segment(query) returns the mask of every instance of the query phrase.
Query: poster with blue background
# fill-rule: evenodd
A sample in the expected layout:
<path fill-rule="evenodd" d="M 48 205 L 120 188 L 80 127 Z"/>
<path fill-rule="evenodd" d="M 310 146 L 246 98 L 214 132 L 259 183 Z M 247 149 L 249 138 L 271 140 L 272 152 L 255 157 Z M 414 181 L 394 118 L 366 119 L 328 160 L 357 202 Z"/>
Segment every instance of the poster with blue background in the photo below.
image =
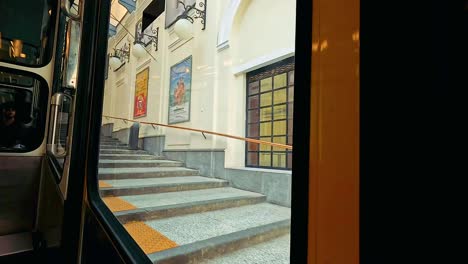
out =
<path fill-rule="evenodd" d="M 171 67 L 170 72 L 169 106 L 169 110 L 168 123 L 172 124 L 190 121 L 190 101 L 191 95 L 192 61 L 192 56 L 189 57 Z"/>

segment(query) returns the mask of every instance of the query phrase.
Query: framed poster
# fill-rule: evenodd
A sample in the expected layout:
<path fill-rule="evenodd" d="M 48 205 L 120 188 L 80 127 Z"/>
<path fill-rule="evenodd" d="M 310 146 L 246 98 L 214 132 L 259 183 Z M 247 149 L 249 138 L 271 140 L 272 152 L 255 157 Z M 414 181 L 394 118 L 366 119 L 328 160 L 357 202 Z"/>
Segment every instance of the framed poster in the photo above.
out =
<path fill-rule="evenodd" d="M 148 89 L 149 67 L 148 67 L 136 74 L 135 87 L 134 112 L 134 118 L 136 118 L 146 116 L 147 112 L 147 105 Z"/>
<path fill-rule="evenodd" d="M 192 56 L 190 56 L 185 59 L 171 67 L 170 72 L 169 104 L 168 123 L 171 124 L 185 122 L 190 120 L 190 102 L 191 94 L 192 62 Z"/>
<path fill-rule="evenodd" d="M 165 28 L 169 27 L 176 22 L 177 17 L 182 14 L 185 10 L 184 5 L 187 6 L 196 4 L 196 0 L 166 0 L 166 7 Z M 182 2 L 183 4 L 179 3 Z"/>

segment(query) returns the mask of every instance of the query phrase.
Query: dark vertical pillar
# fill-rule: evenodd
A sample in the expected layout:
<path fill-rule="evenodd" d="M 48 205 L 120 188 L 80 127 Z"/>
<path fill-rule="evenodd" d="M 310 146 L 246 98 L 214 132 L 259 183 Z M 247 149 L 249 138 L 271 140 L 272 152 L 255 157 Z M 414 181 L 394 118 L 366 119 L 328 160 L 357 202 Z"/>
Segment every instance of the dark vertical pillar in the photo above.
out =
<path fill-rule="evenodd" d="M 139 129 L 140 126 L 138 122 L 136 122 L 131 126 L 129 136 L 129 149 L 133 149 L 134 150 L 138 149 L 138 145 Z"/>

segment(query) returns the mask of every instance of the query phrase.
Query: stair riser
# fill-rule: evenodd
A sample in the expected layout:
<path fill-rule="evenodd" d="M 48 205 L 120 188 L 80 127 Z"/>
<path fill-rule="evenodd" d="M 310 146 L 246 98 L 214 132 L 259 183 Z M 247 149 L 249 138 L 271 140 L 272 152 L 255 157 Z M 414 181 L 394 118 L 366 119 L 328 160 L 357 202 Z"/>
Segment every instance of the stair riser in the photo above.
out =
<path fill-rule="evenodd" d="M 100 148 L 100 150 L 109 150 L 107 149 L 112 150 L 129 150 L 128 147 L 129 146 L 105 146 L 101 145 Z"/>
<path fill-rule="evenodd" d="M 100 143 L 102 144 L 103 143 L 121 143 L 119 140 L 115 139 L 116 140 L 110 139 L 100 139 Z"/>
<path fill-rule="evenodd" d="M 220 199 L 212 202 L 210 201 L 205 203 L 199 204 L 196 202 L 192 204 L 187 205 L 183 205 L 176 207 L 172 206 L 168 206 L 168 208 L 158 208 L 153 210 L 149 208 L 132 210 L 129 212 L 120 212 L 114 213 L 121 223 L 124 223 L 132 221 L 146 221 L 171 217 L 189 214 L 199 213 L 203 212 L 219 210 L 229 208 L 255 204 L 267 201 L 265 196 L 261 196 L 259 197 L 245 197 L 234 199 Z"/>
<path fill-rule="evenodd" d="M 99 159 L 112 160 L 157 160 L 161 159 L 161 157 L 155 156 L 114 156 L 104 155 L 100 155 Z"/>
<path fill-rule="evenodd" d="M 126 144 L 100 144 L 100 147 L 103 148 L 107 148 L 120 147 L 124 147 L 128 148 L 128 145 Z"/>
<path fill-rule="evenodd" d="M 129 188 L 111 189 L 113 188 L 105 189 L 101 189 L 100 192 L 102 197 L 109 196 L 119 196 L 134 195 L 147 194 L 160 193 L 173 192 L 184 191 L 205 189 L 214 188 L 227 187 L 229 183 L 225 182 L 212 182 L 210 183 L 201 183 L 187 184 L 183 184 L 172 186 L 145 186 Z"/>
<path fill-rule="evenodd" d="M 129 179 L 137 179 L 150 178 L 167 177 L 188 176 L 197 176 L 199 175 L 197 171 L 166 171 L 164 172 L 159 172 L 137 173 L 133 173 L 111 174 L 99 174 L 99 179 L 104 180 L 108 180 Z"/>
<path fill-rule="evenodd" d="M 204 260 L 224 255 L 237 250 L 253 246 L 257 244 L 271 240 L 287 234 L 290 232 L 290 223 L 281 223 L 277 225 L 273 225 L 269 228 L 265 229 L 259 229 L 253 228 L 237 233 L 237 236 L 230 237 L 227 235 L 221 238 L 215 238 L 209 239 L 197 244 L 197 242 L 190 244 L 181 246 L 161 252 L 158 252 L 148 255 L 153 263 L 166 264 L 189 263 L 198 263 Z"/>
<path fill-rule="evenodd" d="M 137 150 L 119 149 L 101 149 L 100 152 L 100 154 L 147 154 L 149 153 L 143 150 Z"/>
<path fill-rule="evenodd" d="M 115 142 L 100 142 L 100 145 L 108 145 L 112 146 L 116 145 L 120 146 L 127 145 L 126 143 L 123 143 L 119 141 Z"/>
<path fill-rule="evenodd" d="M 164 167 L 180 167 L 184 164 L 178 162 L 170 163 L 159 163 L 156 162 L 152 163 L 123 163 L 103 164 L 99 164 L 99 168 L 145 168 Z"/>

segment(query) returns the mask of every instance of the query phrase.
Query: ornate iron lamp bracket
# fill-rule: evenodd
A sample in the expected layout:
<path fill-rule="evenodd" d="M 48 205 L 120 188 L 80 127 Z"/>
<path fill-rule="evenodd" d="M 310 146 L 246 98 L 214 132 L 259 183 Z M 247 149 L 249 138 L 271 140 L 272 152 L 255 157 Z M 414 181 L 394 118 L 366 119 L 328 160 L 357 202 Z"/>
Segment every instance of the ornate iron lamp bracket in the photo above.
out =
<path fill-rule="evenodd" d="M 148 34 L 142 32 L 141 35 L 150 38 L 150 41 L 146 42 L 146 43 L 142 41 L 143 38 L 138 39 L 140 40 L 135 40 L 134 44 L 136 44 L 136 43 L 144 45 L 146 48 L 149 44 L 153 43 L 153 46 L 157 52 L 158 48 L 158 43 L 159 27 L 155 28 L 157 29 L 151 29 L 151 31 L 152 35 Z"/>
<path fill-rule="evenodd" d="M 117 57 L 121 60 L 124 61 L 129 62 L 130 58 L 130 45 L 126 43 L 121 47 L 123 48 L 118 49 L 114 48 L 114 54 L 111 54 L 111 58 L 113 56 Z"/>
<path fill-rule="evenodd" d="M 207 0 L 202 1 L 204 2 L 199 2 L 198 5 L 201 9 L 197 8 L 195 3 L 191 5 L 186 5 L 181 1 L 179 0 L 178 3 L 182 5 L 184 9 L 184 12 L 180 15 L 178 16 L 177 20 L 183 18 L 187 19 L 188 20 L 192 23 L 193 23 L 195 19 L 199 19 L 200 18 L 201 23 L 203 26 L 202 30 L 205 30 L 206 26 L 206 16 Z M 189 16 L 188 14 L 191 10 L 195 10 L 195 13 L 193 17 Z"/>

